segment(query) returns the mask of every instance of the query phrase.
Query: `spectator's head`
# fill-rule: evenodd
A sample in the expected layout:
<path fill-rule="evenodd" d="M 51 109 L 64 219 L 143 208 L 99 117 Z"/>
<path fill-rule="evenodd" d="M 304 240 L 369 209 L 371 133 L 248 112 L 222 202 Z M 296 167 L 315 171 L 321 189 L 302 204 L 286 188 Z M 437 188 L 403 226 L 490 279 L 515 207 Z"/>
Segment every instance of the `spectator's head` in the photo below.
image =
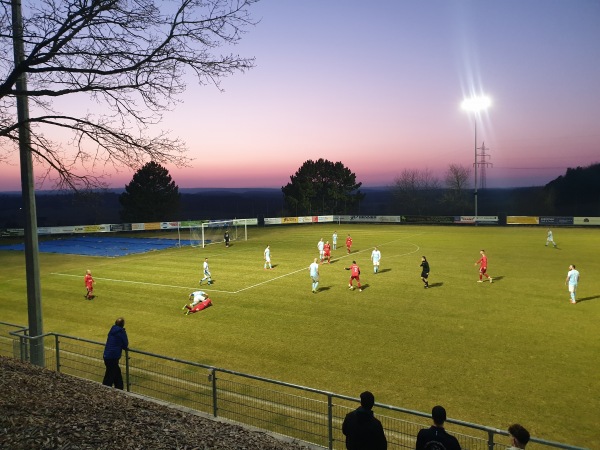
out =
<path fill-rule="evenodd" d="M 375 400 L 374 401 L 374 396 L 371 392 L 367 391 L 360 393 L 361 405 L 362 407 L 366 409 L 371 410 L 374 404 Z"/>
<path fill-rule="evenodd" d="M 117 319 L 116 318 L 115 325 L 122 327 L 124 327 L 125 323 L 125 322 L 124 318 L 121 317 Z"/>
<path fill-rule="evenodd" d="M 519 424 L 512 424 L 508 429 L 509 434 L 513 441 L 513 445 L 518 448 L 524 449 L 526 445 L 530 439 L 530 434 L 524 427 Z"/>
<path fill-rule="evenodd" d="M 432 407 L 432 418 L 435 425 L 439 426 L 443 426 L 443 425 L 446 420 L 446 412 L 445 408 L 439 405 Z"/>

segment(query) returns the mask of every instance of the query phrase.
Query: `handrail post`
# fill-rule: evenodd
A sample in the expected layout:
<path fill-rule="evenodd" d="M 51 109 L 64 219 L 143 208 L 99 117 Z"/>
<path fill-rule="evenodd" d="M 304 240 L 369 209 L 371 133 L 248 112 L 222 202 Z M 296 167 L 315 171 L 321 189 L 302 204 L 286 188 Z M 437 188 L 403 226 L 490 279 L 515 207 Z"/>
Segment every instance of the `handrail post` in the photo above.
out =
<path fill-rule="evenodd" d="M 494 440 L 494 434 L 493 430 L 488 430 L 488 450 L 494 450 L 494 445 L 495 447 Z"/>
<path fill-rule="evenodd" d="M 29 362 L 29 360 L 27 356 L 27 335 L 24 335 L 19 337 L 19 352 L 20 360 L 23 362 Z"/>
<path fill-rule="evenodd" d="M 131 392 L 130 374 L 129 357 L 129 350 L 127 347 L 125 350 L 125 359 L 126 379 L 126 388 L 127 392 Z"/>
<path fill-rule="evenodd" d="M 60 373 L 60 347 L 59 349 L 60 344 L 59 337 L 58 335 L 54 335 L 55 339 L 55 347 L 56 367 L 56 371 Z"/>
<path fill-rule="evenodd" d="M 328 433 L 329 447 L 327 447 L 331 450 L 333 449 L 334 440 L 333 433 L 333 407 L 332 396 L 333 395 L 329 394 L 327 395 L 328 399 Z"/>
<path fill-rule="evenodd" d="M 213 409 L 213 415 L 214 417 L 218 417 L 217 395 L 217 384 L 216 386 L 217 379 L 216 372 L 215 368 L 212 368 L 210 373 L 208 377 L 212 384 Z"/>

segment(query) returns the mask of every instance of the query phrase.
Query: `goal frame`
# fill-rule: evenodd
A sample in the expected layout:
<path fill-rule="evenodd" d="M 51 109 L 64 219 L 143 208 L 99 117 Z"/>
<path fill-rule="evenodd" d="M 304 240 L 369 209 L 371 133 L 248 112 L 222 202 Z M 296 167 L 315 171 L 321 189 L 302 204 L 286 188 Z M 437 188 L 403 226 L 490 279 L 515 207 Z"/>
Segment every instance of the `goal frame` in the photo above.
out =
<path fill-rule="evenodd" d="M 247 229 L 248 225 L 248 219 L 232 219 L 230 220 L 224 220 L 206 221 L 190 226 L 190 245 L 193 247 L 200 247 L 204 248 L 208 245 L 223 243 L 224 239 L 223 235 L 225 230 L 229 230 L 230 234 L 230 241 L 238 241 L 242 240 L 247 241 L 248 237 Z M 219 237 L 216 239 L 208 239 L 214 235 Z M 219 230 L 217 234 L 214 233 L 215 230 Z M 199 242 L 196 244 L 193 242 Z"/>

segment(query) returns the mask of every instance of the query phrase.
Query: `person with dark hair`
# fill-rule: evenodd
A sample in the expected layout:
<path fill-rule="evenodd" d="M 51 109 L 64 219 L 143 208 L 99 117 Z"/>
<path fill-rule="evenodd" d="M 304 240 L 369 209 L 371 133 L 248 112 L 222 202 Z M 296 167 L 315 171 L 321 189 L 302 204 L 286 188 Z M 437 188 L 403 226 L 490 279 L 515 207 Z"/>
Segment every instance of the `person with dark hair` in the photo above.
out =
<path fill-rule="evenodd" d="M 349 281 L 349 289 L 352 290 L 354 289 L 353 282 L 353 280 L 356 280 L 359 291 L 360 292 L 362 292 L 362 288 L 360 280 L 360 269 L 356 262 L 357 261 L 353 261 L 351 266 L 344 269 L 346 270 L 350 270 L 351 274 Z"/>
<path fill-rule="evenodd" d="M 456 438 L 446 432 L 443 426 L 446 419 L 446 411 L 443 407 L 438 405 L 433 407 L 431 417 L 432 415 L 433 425 L 429 428 L 420 430 L 417 437 L 415 450 L 461 450 L 460 444 Z"/>
<path fill-rule="evenodd" d="M 331 262 L 331 243 L 330 245 L 329 241 L 326 241 L 324 245 L 323 256 L 323 261 L 321 262 L 325 263 L 325 259 L 329 265 Z"/>
<path fill-rule="evenodd" d="M 267 245 L 267 246 L 264 251 L 264 259 L 265 263 L 264 264 L 264 268 L 265 270 L 269 269 L 270 270 L 273 268 L 271 262 L 271 256 L 270 249 L 270 245 Z"/>
<path fill-rule="evenodd" d="M 351 253 L 351 249 L 353 242 L 352 238 L 351 238 L 350 234 L 348 234 L 346 240 L 347 255 Z"/>
<path fill-rule="evenodd" d="M 124 327 L 125 323 L 124 318 L 119 317 L 109 331 L 103 357 L 106 369 L 103 381 L 103 385 L 114 387 L 123 390 L 124 384 L 121 372 L 119 365 L 119 361 L 123 350 L 128 348 L 128 339 L 126 331 Z"/>
<path fill-rule="evenodd" d="M 375 418 L 372 409 L 375 401 L 372 392 L 366 391 L 360 394 L 361 406 L 355 410 L 347 414 L 343 422 L 342 427 L 343 434 L 346 436 L 346 450 L 387 450 L 387 440 L 381 422 Z"/>
<path fill-rule="evenodd" d="M 511 441 L 511 446 L 506 450 L 514 450 L 525 449 L 526 445 L 530 439 L 530 435 L 528 431 L 524 427 L 519 424 L 512 424 L 508 429 L 509 434 Z"/>
<path fill-rule="evenodd" d="M 189 299 L 190 303 L 186 304 L 182 307 L 182 311 L 185 311 L 185 315 L 193 314 L 197 312 L 205 309 L 212 306 L 212 301 L 206 292 L 199 290 L 200 291 L 195 291 L 189 294 Z"/>
<path fill-rule="evenodd" d="M 207 256 L 203 263 L 203 277 L 199 282 L 200 286 L 206 280 L 208 280 L 206 284 L 211 285 L 213 281 L 211 275 Z"/>
<path fill-rule="evenodd" d="M 566 286 L 568 283 L 568 288 L 570 295 L 570 304 L 576 304 L 576 294 L 578 283 L 580 276 L 579 272 L 574 264 L 569 265 L 569 270 L 565 282 Z"/>
<path fill-rule="evenodd" d="M 421 279 L 424 283 L 424 287 L 426 290 L 429 286 L 428 285 L 428 278 L 430 270 L 429 264 L 425 256 L 422 256 L 422 261 L 420 265 L 421 269 L 422 269 L 421 274 Z"/>

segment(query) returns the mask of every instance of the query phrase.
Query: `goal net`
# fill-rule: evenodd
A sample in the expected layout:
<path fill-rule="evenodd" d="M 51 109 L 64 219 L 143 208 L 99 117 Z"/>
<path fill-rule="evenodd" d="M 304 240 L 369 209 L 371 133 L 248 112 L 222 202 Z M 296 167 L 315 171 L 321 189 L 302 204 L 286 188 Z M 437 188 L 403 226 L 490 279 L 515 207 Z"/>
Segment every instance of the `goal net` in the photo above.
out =
<path fill-rule="evenodd" d="M 206 245 L 224 243 L 226 231 L 229 235 L 230 242 L 240 240 L 247 240 L 247 219 L 234 219 L 225 221 L 209 221 L 196 224 L 190 225 L 190 245 L 194 247 L 206 247 Z"/>

